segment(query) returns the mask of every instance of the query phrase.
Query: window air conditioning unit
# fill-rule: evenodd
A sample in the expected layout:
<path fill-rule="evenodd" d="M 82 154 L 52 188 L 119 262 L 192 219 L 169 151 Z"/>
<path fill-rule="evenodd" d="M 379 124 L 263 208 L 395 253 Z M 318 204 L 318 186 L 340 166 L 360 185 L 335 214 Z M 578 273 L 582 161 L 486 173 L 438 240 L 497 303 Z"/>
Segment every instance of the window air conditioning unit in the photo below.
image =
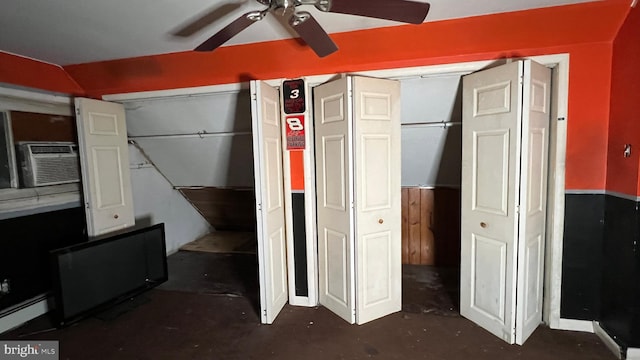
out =
<path fill-rule="evenodd" d="M 79 157 L 77 144 L 69 142 L 20 142 L 16 145 L 19 159 L 22 187 L 34 187 L 79 182 L 80 180 Z"/>

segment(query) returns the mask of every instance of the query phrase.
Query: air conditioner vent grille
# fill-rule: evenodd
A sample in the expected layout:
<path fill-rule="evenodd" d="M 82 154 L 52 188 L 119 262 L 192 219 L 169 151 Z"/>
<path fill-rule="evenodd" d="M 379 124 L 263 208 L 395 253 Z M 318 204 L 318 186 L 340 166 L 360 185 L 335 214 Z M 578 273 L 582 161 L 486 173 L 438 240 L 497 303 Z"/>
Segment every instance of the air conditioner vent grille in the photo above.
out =
<path fill-rule="evenodd" d="M 34 154 L 68 154 L 73 153 L 72 148 L 69 146 L 55 146 L 35 145 L 31 145 L 31 152 Z"/>
<path fill-rule="evenodd" d="M 79 163 L 78 158 L 58 157 L 48 157 L 46 158 L 39 158 L 35 159 L 36 169 L 36 183 L 41 185 L 67 182 L 79 179 Z"/>

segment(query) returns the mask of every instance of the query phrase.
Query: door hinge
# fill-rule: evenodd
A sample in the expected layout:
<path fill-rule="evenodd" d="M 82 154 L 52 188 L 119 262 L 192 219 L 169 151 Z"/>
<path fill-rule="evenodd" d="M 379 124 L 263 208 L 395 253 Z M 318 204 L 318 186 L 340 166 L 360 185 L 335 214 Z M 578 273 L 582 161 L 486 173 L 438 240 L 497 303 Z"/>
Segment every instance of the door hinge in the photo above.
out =
<path fill-rule="evenodd" d="M 80 112 L 79 108 L 76 108 L 76 115 L 79 116 L 80 116 Z"/>
<path fill-rule="evenodd" d="M 520 205 L 516 205 L 515 208 L 515 210 L 516 214 L 520 214 Z"/>

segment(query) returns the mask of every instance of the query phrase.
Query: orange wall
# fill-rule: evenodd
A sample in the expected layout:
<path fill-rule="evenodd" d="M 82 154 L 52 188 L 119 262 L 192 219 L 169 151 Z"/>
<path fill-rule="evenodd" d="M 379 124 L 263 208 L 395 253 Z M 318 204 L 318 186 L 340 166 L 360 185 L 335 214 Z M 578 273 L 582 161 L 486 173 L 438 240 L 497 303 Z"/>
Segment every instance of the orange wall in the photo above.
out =
<path fill-rule="evenodd" d="M 61 67 L 6 53 L 0 52 L 0 83 L 5 83 L 55 92 L 77 95 L 82 95 L 84 91 Z"/>
<path fill-rule="evenodd" d="M 86 90 L 93 96 L 107 94 L 231 83 L 253 79 L 266 79 L 375 69 L 394 68 L 517 56 L 525 52 L 546 53 L 552 47 L 589 43 L 611 42 L 628 9 L 627 1 L 610 0 L 583 4 L 427 23 L 418 26 L 408 25 L 336 34 L 331 35 L 341 50 L 321 60 L 307 47 L 294 39 L 224 47 L 208 53 L 186 52 L 66 66 L 65 70 Z"/>
<path fill-rule="evenodd" d="M 640 196 L 640 179 L 639 175 L 640 155 L 640 8 L 633 8 L 630 12 L 615 40 L 613 46 L 613 57 L 611 103 L 609 134 L 607 180 L 606 189 L 611 191 Z M 630 158 L 623 158 L 624 144 L 632 144 L 632 154 Z"/>
<path fill-rule="evenodd" d="M 407 25 L 331 35 L 341 50 L 323 59 L 317 58 L 312 51 L 295 40 L 274 41 L 256 44 L 223 47 L 211 53 L 186 52 L 95 63 L 66 66 L 65 70 L 92 96 L 98 97 L 104 94 L 166 89 L 237 82 L 252 79 L 267 79 L 329 73 L 405 67 L 556 53 L 569 53 L 571 58 L 567 156 L 566 189 L 604 189 L 606 180 L 607 142 L 611 80 L 612 42 L 628 11 L 629 2 L 620 0 L 610 0 L 582 4 L 428 23 L 417 26 Z"/>
<path fill-rule="evenodd" d="M 607 145 L 611 72 L 612 47 L 610 43 L 602 43 L 577 46 L 570 51 L 570 60 L 569 97 L 568 110 L 565 188 L 579 190 L 601 190 L 605 188 L 606 175 Z"/>

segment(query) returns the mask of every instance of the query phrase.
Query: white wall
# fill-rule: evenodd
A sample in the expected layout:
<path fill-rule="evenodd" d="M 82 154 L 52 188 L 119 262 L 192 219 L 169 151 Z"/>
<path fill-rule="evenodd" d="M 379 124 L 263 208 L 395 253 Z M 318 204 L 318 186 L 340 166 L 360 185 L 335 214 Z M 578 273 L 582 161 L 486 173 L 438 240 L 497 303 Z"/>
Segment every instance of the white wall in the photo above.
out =
<path fill-rule="evenodd" d="M 128 134 L 135 141 L 173 186 L 253 187 L 253 178 L 250 99 L 248 90 L 234 90 L 220 93 L 145 99 L 125 102 Z M 460 75 L 401 78 L 402 105 L 402 186 L 437 186 L 459 187 L 460 183 L 461 155 L 461 108 Z"/>
<path fill-rule="evenodd" d="M 246 90 L 238 90 L 212 94 L 206 94 L 186 96 L 177 96 L 124 102 L 127 119 L 127 128 L 129 137 L 175 134 L 194 134 L 202 131 L 209 133 L 251 132 L 250 92 Z"/>
<path fill-rule="evenodd" d="M 254 183 L 253 176 L 252 134 L 238 135 L 220 135 L 216 134 L 204 136 L 168 136 L 160 138 L 132 138 L 143 150 L 172 185 L 178 187 L 206 186 L 215 187 L 253 187 Z"/>
<path fill-rule="evenodd" d="M 136 223 L 136 227 L 142 227 L 164 222 L 165 226 L 166 245 L 168 254 L 175 252 L 183 245 L 192 241 L 210 232 L 212 228 L 208 223 L 178 191 L 173 188 L 170 184 L 135 146 L 131 145 L 129 147 L 132 189 Z"/>
<path fill-rule="evenodd" d="M 133 139 L 173 186 L 187 187 L 194 186 L 225 187 L 253 187 L 253 167 L 251 125 L 251 108 L 249 90 L 235 90 L 228 92 L 190 96 L 178 96 L 125 102 L 128 136 Z"/>
<path fill-rule="evenodd" d="M 402 123 L 402 186 L 414 186 L 433 187 L 437 186 L 460 187 L 461 171 L 461 110 L 460 76 L 456 75 L 419 78 L 401 79 L 402 105 L 401 111 Z"/>
<path fill-rule="evenodd" d="M 456 125 L 448 127 L 441 126 L 402 126 L 401 132 L 402 140 L 402 186 L 441 187 L 459 187 L 461 179 L 461 125 Z"/>

